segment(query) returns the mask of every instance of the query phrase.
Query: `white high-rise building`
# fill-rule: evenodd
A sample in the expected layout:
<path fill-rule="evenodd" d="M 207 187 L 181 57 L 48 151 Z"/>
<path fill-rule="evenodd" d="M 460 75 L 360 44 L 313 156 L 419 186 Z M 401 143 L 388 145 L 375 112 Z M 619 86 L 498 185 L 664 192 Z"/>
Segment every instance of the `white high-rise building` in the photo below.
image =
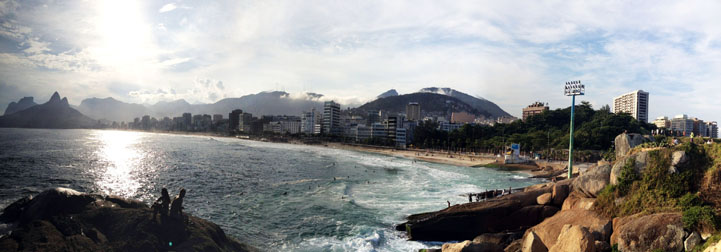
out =
<path fill-rule="evenodd" d="M 613 104 L 614 105 L 613 110 L 614 113 L 628 113 L 637 120 L 645 123 L 649 122 L 648 121 L 649 93 L 642 90 L 639 90 L 624 94 L 615 98 Z"/>

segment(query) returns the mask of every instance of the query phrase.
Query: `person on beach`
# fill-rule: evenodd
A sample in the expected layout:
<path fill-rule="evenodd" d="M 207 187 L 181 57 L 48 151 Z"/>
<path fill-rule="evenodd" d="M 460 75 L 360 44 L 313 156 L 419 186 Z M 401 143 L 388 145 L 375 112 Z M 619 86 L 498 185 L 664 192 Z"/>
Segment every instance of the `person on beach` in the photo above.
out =
<path fill-rule="evenodd" d="M 171 200 L 170 199 L 169 194 L 166 188 L 162 188 L 161 193 L 161 197 L 158 198 L 153 204 L 151 208 L 153 209 L 153 215 L 152 219 L 155 220 L 158 213 L 160 213 L 161 219 L 161 221 L 164 221 L 168 214 L 169 205 Z"/>
<path fill-rule="evenodd" d="M 447 200 L 448 208 L 450 208 L 451 204 L 449 200 L 448 202 Z"/>
<path fill-rule="evenodd" d="M 182 203 L 183 205 L 183 201 L 186 191 L 184 188 L 181 188 L 178 196 L 175 197 L 171 204 L 169 215 L 174 218 L 181 219 L 182 221 L 183 217 L 182 210 L 183 208 Z"/>

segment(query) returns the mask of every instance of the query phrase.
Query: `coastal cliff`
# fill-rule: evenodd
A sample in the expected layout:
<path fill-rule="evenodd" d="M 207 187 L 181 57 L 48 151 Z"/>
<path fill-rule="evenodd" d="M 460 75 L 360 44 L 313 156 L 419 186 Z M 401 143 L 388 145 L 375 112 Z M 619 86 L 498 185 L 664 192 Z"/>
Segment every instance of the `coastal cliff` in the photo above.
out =
<path fill-rule="evenodd" d="M 670 147 L 668 143 L 673 139 L 652 140 L 636 134 L 621 134 L 616 139 L 616 156 L 613 162 L 602 161 L 573 179 L 527 187 L 525 191 L 481 202 L 458 205 L 435 212 L 410 215 L 406 222 L 396 226 L 397 230 L 406 232 L 410 240 L 433 241 L 464 241 L 460 243 L 445 243 L 441 251 L 717 251 L 721 248 L 718 213 L 721 208 L 718 185 L 721 180 L 721 144 L 706 142 L 702 139 L 682 139 L 682 143 Z"/>
<path fill-rule="evenodd" d="M 224 231 L 214 223 L 186 214 L 187 220 L 183 220 L 152 218 L 154 212 L 142 202 L 111 196 L 82 193 L 66 188 L 56 188 L 44 191 L 36 196 L 23 198 L 5 208 L 0 218 L 0 222 L 5 223 L 5 230 L 1 230 L 0 243 L 0 251 L 256 251 L 251 247 L 241 243 L 225 235 Z"/>

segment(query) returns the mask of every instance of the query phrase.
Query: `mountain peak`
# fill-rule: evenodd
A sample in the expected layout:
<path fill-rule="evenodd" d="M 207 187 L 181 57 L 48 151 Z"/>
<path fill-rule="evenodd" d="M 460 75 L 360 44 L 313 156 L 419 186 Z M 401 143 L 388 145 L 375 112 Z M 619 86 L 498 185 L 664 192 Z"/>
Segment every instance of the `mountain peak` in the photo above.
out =
<path fill-rule="evenodd" d="M 394 89 L 391 89 L 377 96 L 377 99 L 389 97 L 394 96 L 398 96 L 398 92 Z"/>
<path fill-rule="evenodd" d="M 61 99 L 59 94 L 56 90 L 51 97 L 49 101 L 50 102 L 60 102 Z"/>

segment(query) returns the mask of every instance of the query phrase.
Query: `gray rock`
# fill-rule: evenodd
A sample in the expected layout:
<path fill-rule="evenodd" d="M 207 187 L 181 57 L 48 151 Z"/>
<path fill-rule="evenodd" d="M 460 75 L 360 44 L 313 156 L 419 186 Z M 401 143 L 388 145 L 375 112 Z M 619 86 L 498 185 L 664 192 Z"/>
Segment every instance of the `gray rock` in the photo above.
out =
<path fill-rule="evenodd" d="M 614 164 L 611 170 L 609 178 L 609 182 L 613 185 L 618 184 L 618 179 L 621 173 L 622 169 L 630 159 L 635 159 L 634 169 L 637 173 L 641 173 L 645 170 L 648 158 L 648 152 L 639 152 L 639 153 L 619 159 Z"/>
<path fill-rule="evenodd" d="M 650 251 L 654 250 L 671 251 L 676 251 L 681 252 L 684 248 L 684 231 L 680 213 L 660 213 L 637 217 L 632 216 L 618 220 L 614 226 L 613 235 L 611 239 L 612 242 L 617 242 L 619 251 Z"/>
<path fill-rule="evenodd" d="M 644 142 L 644 139 L 642 135 L 634 133 L 622 133 L 616 137 L 614 142 L 616 151 L 616 158 L 618 159 L 622 157 L 627 155 L 630 150 L 636 146 Z"/>
<path fill-rule="evenodd" d="M 702 242 L 701 236 L 698 232 L 694 231 L 688 236 L 684 242 L 684 245 L 685 251 L 691 251 Z"/>
<path fill-rule="evenodd" d="M 669 173 L 675 173 L 682 172 L 681 167 L 688 161 L 688 157 L 684 151 L 674 151 L 672 155 L 672 161 L 671 165 L 668 169 Z"/>
<path fill-rule="evenodd" d="M 574 190 L 580 192 L 588 197 L 596 197 L 600 191 L 608 185 L 612 168 L 610 165 L 601 165 L 582 174 L 573 182 L 572 186 Z"/>

